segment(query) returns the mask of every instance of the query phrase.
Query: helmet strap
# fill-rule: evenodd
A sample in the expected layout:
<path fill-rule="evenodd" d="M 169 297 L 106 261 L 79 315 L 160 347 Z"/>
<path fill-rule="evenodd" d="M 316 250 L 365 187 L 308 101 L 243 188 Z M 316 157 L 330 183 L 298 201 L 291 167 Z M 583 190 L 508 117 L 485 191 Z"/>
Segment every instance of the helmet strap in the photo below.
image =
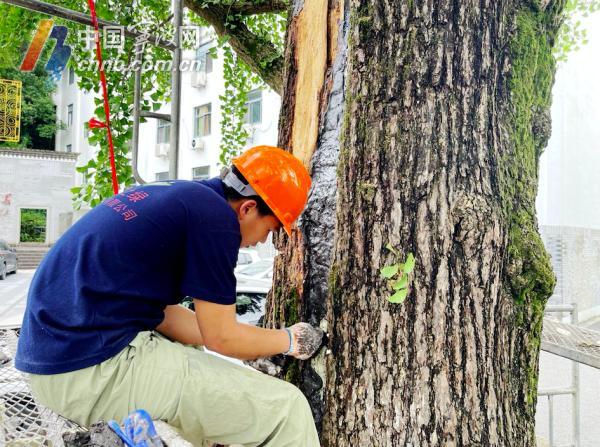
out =
<path fill-rule="evenodd" d="M 236 191 L 242 196 L 247 197 L 258 195 L 255 191 L 250 184 L 245 184 L 231 171 L 229 171 L 222 180 L 224 184 L 232 188 Z"/>

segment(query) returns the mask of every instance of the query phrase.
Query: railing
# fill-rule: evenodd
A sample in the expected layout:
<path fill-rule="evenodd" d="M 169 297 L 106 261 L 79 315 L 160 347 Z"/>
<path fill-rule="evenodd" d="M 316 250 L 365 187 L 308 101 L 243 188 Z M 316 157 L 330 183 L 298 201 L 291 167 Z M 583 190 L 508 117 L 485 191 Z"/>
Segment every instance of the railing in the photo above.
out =
<path fill-rule="evenodd" d="M 580 443 L 579 387 L 579 365 L 577 361 L 572 361 L 571 386 L 566 388 L 542 390 L 537 393 L 539 397 L 544 396 L 548 398 L 549 412 L 549 441 L 550 447 L 556 447 L 554 439 L 554 397 L 561 395 L 572 395 L 572 414 L 573 436 L 573 444 L 567 445 L 570 447 L 579 447 Z M 578 322 L 577 304 L 571 304 L 569 305 L 549 305 L 545 308 L 546 313 L 570 313 L 570 323 L 575 326 Z M 548 320 L 544 320 L 545 325 Z M 546 350 L 543 345 L 542 350 Z M 555 354 L 558 355 L 564 356 L 560 354 Z"/>

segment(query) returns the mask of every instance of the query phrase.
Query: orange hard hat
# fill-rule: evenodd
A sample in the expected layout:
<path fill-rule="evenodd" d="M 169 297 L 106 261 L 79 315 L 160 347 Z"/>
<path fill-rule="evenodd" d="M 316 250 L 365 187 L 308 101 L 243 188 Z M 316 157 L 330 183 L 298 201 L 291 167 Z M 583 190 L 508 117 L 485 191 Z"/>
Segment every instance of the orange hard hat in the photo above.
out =
<path fill-rule="evenodd" d="M 307 170 L 299 159 L 284 150 L 277 147 L 263 145 L 250 148 L 232 161 L 233 165 L 237 168 L 257 194 L 262 198 L 282 224 L 287 234 L 291 236 L 291 229 L 292 225 L 302 212 L 306 204 L 311 183 L 310 177 Z"/>

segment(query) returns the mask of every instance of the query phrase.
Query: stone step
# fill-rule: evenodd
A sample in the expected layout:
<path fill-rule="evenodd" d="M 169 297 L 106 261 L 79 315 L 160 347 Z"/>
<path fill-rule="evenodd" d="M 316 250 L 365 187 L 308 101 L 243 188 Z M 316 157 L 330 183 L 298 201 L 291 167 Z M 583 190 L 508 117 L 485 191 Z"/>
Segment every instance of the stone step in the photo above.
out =
<path fill-rule="evenodd" d="M 41 261 L 44 257 L 50 248 L 50 246 L 41 244 L 23 244 L 15 246 L 16 250 L 18 259 L 18 269 L 36 269 Z"/>

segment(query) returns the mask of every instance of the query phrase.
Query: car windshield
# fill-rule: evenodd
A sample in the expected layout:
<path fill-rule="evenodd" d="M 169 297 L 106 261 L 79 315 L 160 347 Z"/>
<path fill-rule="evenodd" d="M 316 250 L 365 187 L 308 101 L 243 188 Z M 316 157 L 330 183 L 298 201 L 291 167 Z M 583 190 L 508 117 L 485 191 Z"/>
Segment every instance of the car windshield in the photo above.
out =
<path fill-rule="evenodd" d="M 272 260 L 262 260 L 251 264 L 239 270 L 239 273 L 246 275 L 253 276 L 261 273 L 267 270 L 272 267 Z"/>

